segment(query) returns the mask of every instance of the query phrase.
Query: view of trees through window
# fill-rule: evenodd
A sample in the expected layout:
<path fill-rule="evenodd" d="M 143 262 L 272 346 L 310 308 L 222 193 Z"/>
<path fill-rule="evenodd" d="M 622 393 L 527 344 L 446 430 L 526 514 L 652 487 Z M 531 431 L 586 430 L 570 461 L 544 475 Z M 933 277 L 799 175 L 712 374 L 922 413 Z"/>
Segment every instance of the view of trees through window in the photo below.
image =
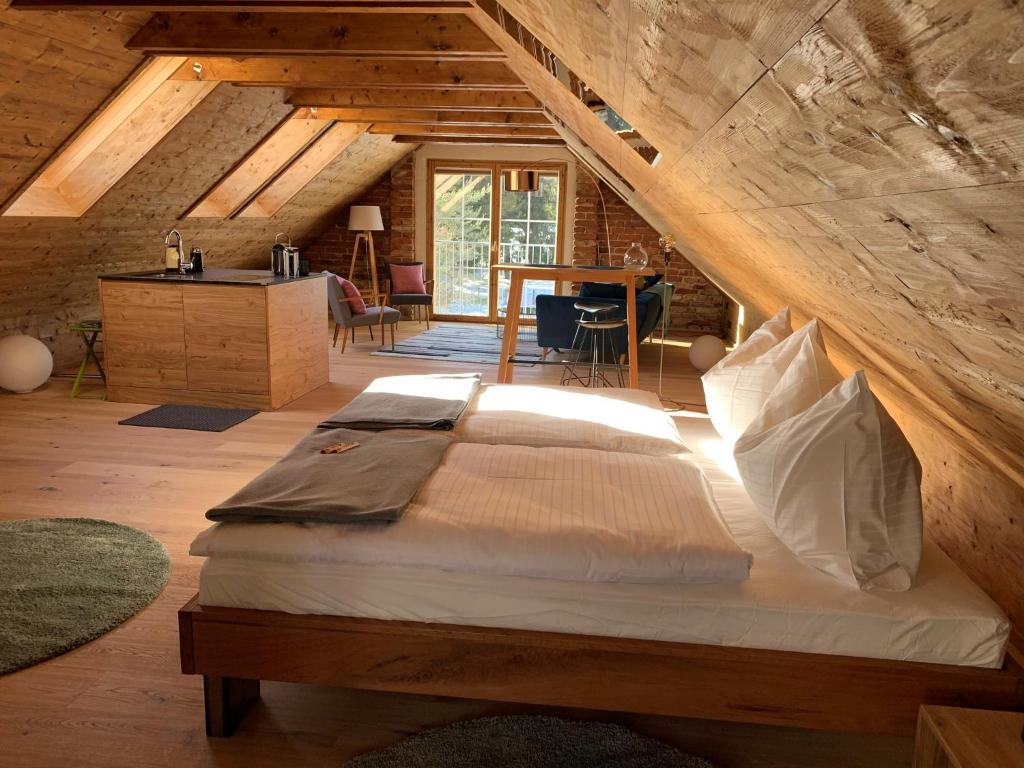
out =
<path fill-rule="evenodd" d="M 503 190 L 499 168 L 483 171 L 435 171 L 434 176 L 434 226 L 433 239 L 435 294 L 435 312 L 442 315 L 490 317 L 507 302 L 509 279 L 499 273 L 496 302 L 491 301 L 492 232 L 498 232 L 497 263 L 555 263 L 557 259 L 559 204 L 559 174 L 555 172 L 542 175 L 537 192 L 510 192 Z M 536 294 L 552 290 L 550 282 L 532 281 L 524 285 L 523 315 L 533 315 Z M 492 223 L 492 204 L 496 185 L 500 193 L 499 220 Z"/>

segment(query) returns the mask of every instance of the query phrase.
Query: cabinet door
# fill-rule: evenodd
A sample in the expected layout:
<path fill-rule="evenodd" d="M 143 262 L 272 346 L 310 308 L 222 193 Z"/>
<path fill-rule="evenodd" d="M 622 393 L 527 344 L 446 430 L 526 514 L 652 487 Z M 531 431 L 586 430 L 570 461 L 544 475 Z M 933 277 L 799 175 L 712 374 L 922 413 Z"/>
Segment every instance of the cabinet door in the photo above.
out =
<path fill-rule="evenodd" d="M 185 333 L 187 352 L 188 386 L 189 390 L 254 394 L 269 394 L 265 290 L 260 286 L 199 286 L 187 286 L 183 292 Z"/>
<path fill-rule="evenodd" d="M 105 364 L 110 385 L 118 387 L 185 389 L 187 385 L 185 362 L 185 345 L 181 286 L 134 282 L 101 281 Z"/>

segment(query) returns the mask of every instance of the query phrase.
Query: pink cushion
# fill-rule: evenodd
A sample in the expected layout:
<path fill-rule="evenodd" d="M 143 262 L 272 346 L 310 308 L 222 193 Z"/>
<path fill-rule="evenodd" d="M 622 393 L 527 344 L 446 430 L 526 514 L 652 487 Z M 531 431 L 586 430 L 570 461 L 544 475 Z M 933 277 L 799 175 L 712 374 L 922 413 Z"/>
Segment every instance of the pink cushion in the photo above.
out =
<path fill-rule="evenodd" d="M 390 269 L 392 285 L 391 292 L 395 294 L 426 294 L 424 281 L 422 265 L 418 264 L 412 265 L 402 265 L 390 264 Z"/>
<path fill-rule="evenodd" d="M 352 282 L 341 276 L 335 276 L 341 286 L 342 291 L 346 298 L 356 300 L 347 302 L 353 314 L 366 314 L 367 308 L 358 289 Z"/>

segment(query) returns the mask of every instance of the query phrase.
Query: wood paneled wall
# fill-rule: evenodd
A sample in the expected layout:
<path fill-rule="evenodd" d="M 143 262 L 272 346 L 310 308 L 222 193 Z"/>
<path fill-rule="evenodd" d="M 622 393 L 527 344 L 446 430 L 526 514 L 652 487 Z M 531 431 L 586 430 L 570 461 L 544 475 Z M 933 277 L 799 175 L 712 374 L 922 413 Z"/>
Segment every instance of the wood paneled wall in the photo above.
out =
<path fill-rule="evenodd" d="M 862 367 L 907 430 L 923 460 L 930 532 L 1011 614 L 1019 626 L 1024 624 L 1024 588 L 1020 585 L 1024 532 L 1019 511 L 1024 489 L 1024 263 L 1018 250 L 1024 222 L 1024 15 L 1016 4 L 992 0 L 753 0 L 723 3 L 706 0 L 503 0 L 501 4 L 661 151 L 656 167 L 643 167 L 600 123 L 580 111 L 543 68 L 516 52 L 516 43 L 496 25 L 493 0 L 479 0 L 478 21 L 509 54 L 514 68 L 573 134 L 632 186 L 630 202 L 653 223 L 676 233 L 687 256 L 757 315 L 791 303 L 800 317 L 819 316 L 826 325 L 833 354 L 844 368 Z"/>
<path fill-rule="evenodd" d="M 68 321 L 99 317 L 96 276 L 103 273 L 162 268 L 162 235 L 173 226 L 182 230 L 187 246 L 199 245 L 209 252 L 208 265 L 265 268 L 275 233 L 286 230 L 300 247 L 322 231 L 356 197 L 414 147 L 390 143 L 390 137 L 363 135 L 274 216 L 268 219 L 210 220 L 179 218 L 290 111 L 279 88 L 239 88 L 223 84 L 192 112 L 80 219 L 0 218 L 0 335 L 19 330 L 39 337 L 56 352 L 58 370 L 76 364 L 82 353 L 78 340 L 66 331 Z M 0 119 L 0 200 L 14 193 L 138 65 L 139 55 L 123 51 L 123 45 L 149 14 L 105 13 L 28 13 L 0 6 L 0 46 L 4 76 L 0 84 L 5 109 Z"/>

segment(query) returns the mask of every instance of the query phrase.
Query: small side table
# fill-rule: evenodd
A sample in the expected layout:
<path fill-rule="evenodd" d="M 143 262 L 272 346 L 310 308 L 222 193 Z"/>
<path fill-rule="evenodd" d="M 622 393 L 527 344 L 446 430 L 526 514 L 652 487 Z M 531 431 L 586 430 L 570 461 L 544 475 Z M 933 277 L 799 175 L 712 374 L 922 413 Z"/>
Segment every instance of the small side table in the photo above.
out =
<path fill-rule="evenodd" d="M 74 399 L 79 397 L 82 382 L 90 359 L 94 362 L 105 385 L 106 383 L 106 375 L 101 362 L 96 353 L 95 347 L 102 332 L 102 322 L 98 320 L 86 320 L 70 324 L 70 330 L 78 332 L 84 342 L 86 351 L 74 381 L 70 397 Z M 93 399 L 106 399 L 104 395 Z"/>
<path fill-rule="evenodd" d="M 1024 764 L 1024 741 L 1021 736 L 1024 729 L 1024 713 L 925 705 L 919 710 L 913 768 L 1021 768 Z"/>

